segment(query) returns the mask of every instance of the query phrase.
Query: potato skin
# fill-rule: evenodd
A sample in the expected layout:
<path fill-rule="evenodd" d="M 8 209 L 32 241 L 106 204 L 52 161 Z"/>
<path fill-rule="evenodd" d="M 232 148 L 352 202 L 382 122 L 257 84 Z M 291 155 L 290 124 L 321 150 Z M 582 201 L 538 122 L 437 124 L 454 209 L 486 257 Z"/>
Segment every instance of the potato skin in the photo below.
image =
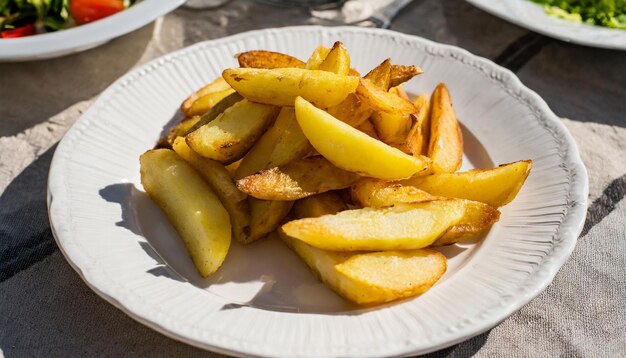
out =
<path fill-rule="evenodd" d="M 358 84 L 359 78 L 350 76 L 338 75 L 327 71 L 292 68 L 266 69 L 238 68 L 223 70 L 223 78 L 240 94 L 251 101 L 259 103 L 281 106 L 293 106 L 296 97 L 301 96 L 314 103 L 321 108 L 325 108 L 336 105 L 343 101 L 349 94 L 354 92 Z"/>
<path fill-rule="evenodd" d="M 331 190 L 342 189 L 348 187 L 360 179 L 359 175 L 336 167 L 322 156 L 314 156 L 293 161 L 285 165 L 261 171 L 238 180 L 237 187 L 243 192 L 258 199 L 267 200 L 296 200 Z"/>
<path fill-rule="evenodd" d="M 316 276 L 336 293 L 350 301 L 360 304 L 379 304 L 417 295 L 426 291 L 440 279 L 447 269 L 447 262 L 445 256 L 433 250 L 425 249 L 405 251 L 394 251 L 363 253 L 335 252 L 322 250 L 290 237 L 283 231 L 279 230 L 279 236 L 307 265 Z"/>
<path fill-rule="evenodd" d="M 341 121 L 324 111 L 314 106 L 300 96 L 296 101 L 296 118 L 303 132 L 315 149 L 337 167 L 363 175 L 383 179 L 399 179 L 411 177 L 422 171 L 427 171 L 429 164 L 429 159 L 421 156 L 410 156 L 369 136 Z"/>
<path fill-rule="evenodd" d="M 302 68 L 306 67 L 304 62 L 292 56 L 285 54 L 276 52 L 260 50 L 254 50 L 241 53 L 236 56 L 240 67 L 249 68 L 274 69 L 277 68 L 287 68 L 291 67 L 296 68 Z"/>
<path fill-rule="evenodd" d="M 435 173 L 452 173 L 460 169 L 462 163 L 463 149 L 463 138 L 460 126 L 453 108 L 449 92 L 444 84 L 440 83 L 433 93 L 431 98 L 430 119 L 430 136 L 428 150 L 428 156 L 432 159 L 433 163 L 432 168 Z"/>
<path fill-rule="evenodd" d="M 342 211 L 334 215 L 326 215 L 315 218 L 308 218 L 291 221 L 282 226 L 282 230 L 291 237 L 323 250 L 340 251 L 369 251 L 408 250 L 424 248 L 429 246 L 463 218 L 466 203 L 462 200 L 436 200 L 421 203 L 396 205 L 398 206 L 377 209 L 367 208 Z"/>
<path fill-rule="evenodd" d="M 174 152 L 168 149 L 147 150 L 140 158 L 140 164 L 141 182 L 146 192 L 163 211 L 182 239 L 198 272 L 204 277 L 211 275 L 221 266 L 228 252 L 231 241 L 231 226 L 228 214 L 218 198 L 201 176 L 185 161 Z"/>
<path fill-rule="evenodd" d="M 279 110 L 276 106 L 254 103 L 244 99 L 230 107 L 212 121 L 192 132 L 186 136 L 187 144 L 197 153 L 206 158 L 215 160 L 225 164 L 230 164 L 242 158 L 258 139 L 273 122 Z"/>
<path fill-rule="evenodd" d="M 471 170 L 466 172 L 437 174 L 400 181 L 401 185 L 410 185 L 425 191 L 433 195 L 451 198 L 460 198 L 482 202 L 497 208 L 507 204 L 513 200 L 522 187 L 532 168 L 532 161 L 527 160 L 502 165 L 496 168 Z"/>
<path fill-rule="evenodd" d="M 238 190 L 228 170 L 220 163 L 200 156 L 191 150 L 187 145 L 183 137 L 177 137 L 173 144 L 173 150 L 193 167 L 196 169 L 214 191 L 222 203 L 229 214 L 232 228 L 233 237 L 238 241 L 243 243 L 247 243 L 250 235 L 250 217 L 247 199 L 247 195 Z"/>

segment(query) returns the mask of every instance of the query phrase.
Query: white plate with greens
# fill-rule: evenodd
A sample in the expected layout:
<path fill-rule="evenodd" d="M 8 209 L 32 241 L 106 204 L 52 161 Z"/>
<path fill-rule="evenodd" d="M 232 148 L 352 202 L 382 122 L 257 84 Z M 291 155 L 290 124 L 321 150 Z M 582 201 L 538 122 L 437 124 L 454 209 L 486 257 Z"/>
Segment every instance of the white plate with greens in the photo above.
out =
<path fill-rule="evenodd" d="M 626 29 L 611 28 L 598 25 L 593 25 L 577 21 L 574 16 L 569 19 L 559 18 L 559 14 L 566 15 L 557 10 L 547 11 L 543 6 L 528 0 L 466 0 L 471 4 L 483 10 L 517 25 L 553 38 L 573 43 L 587 46 L 611 49 L 626 50 Z"/>
<path fill-rule="evenodd" d="M 100 45 L 139 28 L 172 11 L 185 2 L 185 0 L 142 0 L 124 10 L 100 20 L 83 25 L 71 27 L 67 29 L 16 38 L 0 38 L 0 61 L 22 61 L 35 60 L 58 57 L 86 50 Z"/>
<path fill-rule="evenodd" d="M 385 30 L 357 28 L 304 26 L 248 32 L 216 40 L 203 42 L 156 59 L 128 73 L 104 91 L 67 133 L 58 146 L 49 172 L 48 205 L 51 227 L 62 253 L 91 289 L 134 319 L 168 336 L 204 349 L 240 356 L 341 357 L 394 356 L 426 353 L 453 345 L 494 327 L 545 289 L 574 248 L 585 218 L 588 187 L 587 175 L 572 136 L 538 95 L 523 85 L 513 73 L 459 48 Z M 351 55 L 351 65 L 363 74 L 389 56 L 395 63 L 420 65 L 425 72 L 405 85 L 407 92 L 414 94 L 430 91 L 441 81 L 447 84 L 464 131 L 464 169 L 493 166 L 523 159 L 534 160 L 531 173 L 515 200 L 501 209 L 501 219 L 479 244 L 453 245 L 442 252 L 448 257 L 448 270 L 438 283 L 423 295 L 373 307 L 358 306 L 348 303 L 322 284 L 278 238 L 270 237 L 245 246 L 233 242 L 222 268 L 206 279 L 200 278 L 180 239 L 159 208 L 146 196 L 140 183 L 139 156 L 154 145 L 160 134 L 180 118 L 179 105 L 190 93 L 220 75 L 225 68 L 238 66 L 233 54 L 256 49 L 279 51 L 305 60 L 319 44 L 328 46 L 337 40 L 343 41 Z"/>

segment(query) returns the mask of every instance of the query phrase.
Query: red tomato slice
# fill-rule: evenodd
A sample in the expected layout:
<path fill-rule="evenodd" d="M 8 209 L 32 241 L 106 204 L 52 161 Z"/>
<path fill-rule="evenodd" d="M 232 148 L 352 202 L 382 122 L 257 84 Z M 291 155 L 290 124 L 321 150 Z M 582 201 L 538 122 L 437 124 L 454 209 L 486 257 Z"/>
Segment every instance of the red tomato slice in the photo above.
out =
<path fill-rule="evenodd" d="M 36 34 L 36 28 L 33 24 L 30 24 L 8 30 L 5 30 L 0 33 L 0 38 L 15 38 L 33 35 Z"/>
<path fill-rule="evenodd" d="M 124 10 L 124 5 L 123 0 L 70 0 L 70 12 L 75 21 L 79 24 L 83 24 L 98 20 Z"/>

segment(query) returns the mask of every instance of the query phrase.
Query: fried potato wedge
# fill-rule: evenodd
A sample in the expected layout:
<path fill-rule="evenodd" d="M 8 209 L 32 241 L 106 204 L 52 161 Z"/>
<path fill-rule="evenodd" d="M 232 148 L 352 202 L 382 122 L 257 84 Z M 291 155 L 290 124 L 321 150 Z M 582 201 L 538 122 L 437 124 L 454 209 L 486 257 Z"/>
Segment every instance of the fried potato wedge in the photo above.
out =
<path fill-rule="evenodd" d="M 356 89 L 356 93 L 360 98 L 363 101 L 372 108 L 380 112 L 391 114 L 399 114 L 408 115 L 415 112 L 415 108 L 411 102 L 399 97 L 396 95 L 380 88 L 370 81 L 364 78 L 360 79 L 358 87 Z"/>
<path fill-rule="evenodd" d="M 217 79 L 203 87 L 195 92 L 184 101 L 181 105 L 180 109 L 185 115 L 189 115 L 188 111 L 196 100 L 201 97 L 214 92 L 218 92 L 226 90 L 231 89 L 230 85 L 221 77 L 218 77 Z"/>
<path fill-rule="evenodd" d="M 350 192 L 352 200 L 357 204 L 366 207 L 378 208 L 387 207 L 404 203 L 411 203 L 436 199 L 438 198 L 424 191 L 412 186 L 405 186 L 395 182 L 390 182 L 377 179 L 367 178 L 363 178 L 352 186 Z"/>
<path fill-rule="evenodd" d="M 409 151 L 404 151 L 404 144 L 408 136 L 414 122 L 412 113 L 407 114 L 399 113 L 395 113 L 375 112 L 370 118 L 370 119 L 380 140 L 387 144 L 391 145 L 402 150 L 406 153 L 413 154 Z"/>
<path fill-rule="evenodd" d="M 235 92 L 225 97 L 212 107 L 205 113 L 201 116 L 199 121 L 198 121 L 190 128 L 185 132 L 178 133 L 177 136 L 185 136 L 217 118 L 221 114 L 227 109 L 232 106 L 236 103 L 244 99 L 242 96 Z"/>
<path fill-rule="evenodd" d="M 236 68 L 238 69 L 226 69 L 223 73 L 224 79 L 240 94 L 251 101 L 261 103 L 283 106 L 293 106 L 296 97 L 300 96 L 323 108 L 331 107 L 340 103 L 351 93 L 355 91 L 359 81 L 357 77 L 339 75 L 325 71 L 291 68 L 269 69 Z"/>
<path fill-rule="evenodd" d="M 335 270 L 354 285 L 345 289 L 345 297 L 357 303 L 379 303 L 391 301 L 420 294 L 426 291 L 436 283 L 443 275 L 447 268 L 447 260 L 445 256 L 437 251 L 426 249 L 417 250 L 376 252 L 357 254 L 342 262 L 335 265 Z"/>
<path fill-rule="evenodd" d="M 292 250 L 298 254 L 309 267 L 321 280 L 338 294 L 351 301 L 360 304 L 369 304 L 382 303 L 416 295 L 424 292 L 428 289 L 445 273 L 447 265 L 445 256 L 435 251 L 426 249 L 407 251 L 395 251 L 368 253 L 360 253 L 334 252 L 322 250 L 290 237 L 283 232 L 279 231 L 279 236 Z"/>
<path fill-rule="evenodd" d="M 328 55 L 331 49 L 328 48 L 320 44 L 314 51 L 306 63 L 305 68 L 311 70 L 317 70 L 321 64 L 325 59 Z"/>
<path fill-rule="evenodd" d="M 295 104 L 296 118 L 304 134 L 315 149 L 337 167 L 366 176 L 387 179 L 407 178 L 427 169 L 430 161 L 425 157 L 412 157 L 375 139 L 339 120 L 300 97 L 297 97 Z"/>
<path fill-rule="evenodd" d="M 457 173 L 445 173 L 413 178 L 401 181 L 400 184 L 414 186 L 433 195 L 451 198 L 459 198 L 482 202 L 495 207 L 499 207 L 505 205 L 514 199 L 524 183 L 530 172 L 533 161 L 527 160 L 502 165 L 492 169 L 480 169 Z"/>
<path fill-rule="evenodd" d="M 373 109 L 366 105 L 356 94 L 352 93 L 347 96 L 346 99 L 339 104 L 328 108 L 327 111 L 329 113 L 334 117 L 356 128 L 364 124 L 373 113 Z"/>
<path fill-rule="evenodd" d="M 406 99 L 404 100 L 410 101 L 409 95 L 408 94 L 404 89 L 402 85 L 398 85 L 398 86 L 390 88 L 389 91 L 390 92 L 396 95 L 401 98 Z"/>
<path fill-rule="evenodd" d="M 411 115 L 411 120 L 412 124 L 405 139 L 398 144 L 393 143 L 395 147 L 408 154 L 415 155 L 427 155 L 428 149 L 428 142 L 430 126 L 430 103 L 428 95 L 423 94 L 418 97 L 414 103 L 417 113 Z"/>
<path fill-rule="evenodd" d="M 279 110 L 278 107 L 242 100 L 227 109 L 212 121 L 186 136 L 187 144 L 197 153 L 204 157 L 215 160 L 225 164 L 229 164 L 242 158 L 258 139 L 273 122 Z"/>
<path fill-rule="evenodd" d="M 339 251 L 362 251 L 408 250 L 423 248 L 430 245 L 450 228 L 458 223 L 462 219 L 465 209 L 466 201 L 460 200 L 436 200 L 432 201 L 410 204 L 403 204 L 387 208 L 374 209 L 368 208 L 342 211 L 334 215 L 326 215 L 315 218 L 308 218 L 291 221 L 283 225 L 282 229 L 287 235 L 324 250 Z"/>
<path fill-rule="evenodd" d="M 230 216 L 230 220 L 232 229 L 232 236 L 237 240 L 243 243 L 247 242 L 250 231 L 250 217 L 248 203 L 246 194 L 237 189 L 235 183 L 227 169 L 219 162 L 204 158 L 197 154 L 189 148 L 183 137 L 178 137 L 173 144 L 173 148 L 175 152 L 197 170 L 217 195 Z"/>
<path fill-rule="evenodd" d="M 235 178 L 239 179 L 255 173 L 262 170 L 286 164 L 296 159 L 304 157 L 309 151 L 313 149 L 300 128 L 295 116 L 295 111 L 293 107 L 283 107 L 280 112 L 273 126 L 269 128 L 244 157 L 241 163 L 235 173 Z"/>
<path fill-rule="evenodd" d="M 231 94 L 235 92 L 235 90 L 231 88 L 225 90 L 216 92 L 212 92 L 207 94 L 200 97 L 192 104 L 187 113 L 188 116 L 202 115 L 209 111 L 209 110 L 223 99 Z"/>
<path fill-rule="evenodd" d="M 248 203 L 250 208 L 251 222 L 251 230 L 248 239 L 248 243 L 255 241 L 264 237 L 278 228 L 293 206 L 294 202 L 292 201 L 271 201 L 261 200 L 250 197 L 248 197 Z"/>
<path fill-rule="evenodd" d="M 428 150 L 428 155 L 433 161 L 432 169 L 434 173 L 452 173 L 460 169 L 462 163 L 463 149 L 463 139 L 461 129 L 455 114 L 449 92 L 444 84 L 440 83 L 433 92 L 431 100 L 430 117 L 430 134 Z"/>
<path fill-rule="evenodd" d="M 318 217 L 323 215 L 332 214 L 348 209 L 347 205 L 339 194 L 333 191 L 329 191 L 327 192 L 307 197 L 296 201 L 293 208 L 293 213 L 297 218 Z"/>
<path fill-rule="evenodd" d="M 348 51 L 343 44 L 337 40 L 325 58 L 316 69 L 318 70 L 330 72 L 340 75 L 348 76 L 350 72 L 350 57 Z"/>
<path fill-rule="evenodd" d="M 390 69 L 390 82 L 389 87 L 396 87 L 411 79 L 415 76 L 423 73 L 423 70 L 419 67 L 413 65 L 409 66 L 399 65 L 392 65 Z"/>
<path fill-rule="evenodd" d="M 384 91 L 373 84 L 366 79 L 361 80 L 356 92 L 359 99 L 369 107 L 377 110 L 370 118 L 380 139 L 387 144 L 395 145 L 403 142 L 408 134 L 412 124 L 411 116 L 416 110 L 412 103 L 392 93 Z"/>
<path fill-rule="evenodd" d="M 364 78 L 370 81 L 374 85 L 385 91 L 386 91 L 390 88 L 391 74 L 391 62 L 389 58 L 388 58 L 364 76 Z"/>
<path fill-rule="evenodd" d="M 169 130 L 167 135 L 159 139 L 154 149 L 163 148 L 171 149 L 174 141 L 178 136 L 182 136 L 200 120 L 201 116 L 193 116 L 195 117 L 185 118 L 180 122 Z"/>
<path fill-rule="evenodd" d="M 362 132 L 373 138 L 378 139 L 379 139 L 377 134 L 373 125 L 369 120 L 365 120 L 362 124 L 357 127 L 356 128 Z"/>
<path fill-rule="evenodd" d="M 255 50 L 251 51 L 247 51 L 236 55 L 240 67 L 249 68 L 274 69 L 277 68 L 304 68 L 306 64 L 302 61 L 292 56 L 285 54 L 276 52 L 260 50 Z"/>
<path fill-rule="evenodd" d="M 342 189 L 350 186 L 360 179 L 359 175 L 336 167 L 322 156 L 316 156 L 296 160 L 284 165 L 261 171 L 238 180 L 236 184 L 241 191 L 255 198 L 265 200 L 296 200 L 331 190 Z"/>
<path fill-rule="evenodd" d="M 141 182 L 146 192 L 152 199 L 164 212 L 182 239 L 200 276 L 206 277 L 215 272 L 222 264 L 228 252 L 231 241 L 231 227 L 229 215 L 217 196 L 199 174 L 184 160 L 171 150 L 165 149 L 149 150 L 140 157 L 140 164 Z"/>
<path fill-rule="evenodd" d="M 475 201 L 467 201 L 465 208 L 465 212 L 460 222 L 449 229 L 438 239 L 430 246 L 441 246 L 450 245 L 463 240 L 473 238 L 479 237 L 487 231 L 493 224 L 499 220 L 500 212 L 495 208 L 489 205 Z"/>
<path fill-rule="evenodd" d="M 428 147 L 430 135 L 430 100 L 428 94 L 421 94 L 414 102 L 414 106 L 418 109 L 416 121 L 412 129 L 409 134 L 409 140 L 412 153 L 426 155 L 428 151 Z"/>

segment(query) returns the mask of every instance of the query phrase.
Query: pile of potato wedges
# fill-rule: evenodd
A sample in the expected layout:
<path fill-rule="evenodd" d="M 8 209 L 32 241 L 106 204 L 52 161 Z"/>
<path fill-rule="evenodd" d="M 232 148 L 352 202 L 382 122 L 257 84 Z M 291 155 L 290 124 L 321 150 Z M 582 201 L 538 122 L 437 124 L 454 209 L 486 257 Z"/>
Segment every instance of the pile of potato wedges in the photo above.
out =
<path fill-rule="evenodd" d="M 393 64 L 389 58 L 362 77 L 351 65 L 349 53 L 340 41 L 331 48 L 319 46 L 306 62 L 285 54 L 267 51 L 250 51 L 236 55 L 240 67 L 225 69 L 219 78 L 189 96 L 179 108 L 186 117 L 159 140 L 156 147 L 140 156 L 141 180 L 146 192 L 164 212 L 182 239 L 199 273 L 205 277 L 217 271 L 225 259 L 233 238 L 245 245 L 275 232 L 310 268 L 323 282 L 346 299 L 361 304 L 382 303 L 423 293 L 436 283 L 446 270 L 446 257 L 437 251 L 436 247 L 482 237 L 501 216 L 498 208 L 513 200 L 529 175 L 532 162 L 524 160 L 494 168 L 460 172 L 463 155 L 463 138 L 448 89 L 440 83 L 430 95 L 425 93 L 411 98 L 402 85 L 423 72 L 419 67 Z"/>

